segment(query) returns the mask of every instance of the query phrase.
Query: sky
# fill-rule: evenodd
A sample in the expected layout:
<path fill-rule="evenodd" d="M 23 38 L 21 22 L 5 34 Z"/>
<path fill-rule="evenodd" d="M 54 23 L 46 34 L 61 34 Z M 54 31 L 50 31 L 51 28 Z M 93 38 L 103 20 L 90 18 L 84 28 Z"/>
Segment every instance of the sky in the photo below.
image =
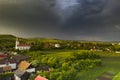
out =
<path fill-rule="evenodd" d="M 104 41 L 120 41 L 120 35 L 119 37 L 120 31 L 120 0 L 0 0 L 0 34 L 10 34 L 21 37 L 39 37 L 52 38 L 72 40 L 85 40 Z"/>

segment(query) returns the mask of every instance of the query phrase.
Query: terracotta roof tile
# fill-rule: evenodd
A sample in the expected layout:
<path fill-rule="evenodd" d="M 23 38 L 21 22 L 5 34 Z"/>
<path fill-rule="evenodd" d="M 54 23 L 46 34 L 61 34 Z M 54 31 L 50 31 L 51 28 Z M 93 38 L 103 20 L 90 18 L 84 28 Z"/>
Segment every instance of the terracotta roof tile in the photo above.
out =
<path fill-rule="evenodd" d="M 20 45 L 16 45 L 19 46 L 31 46 L 28 44 L 18 44 Z"/>
<path fill-rule="evenodd" d="M 7 54 L 0 54 L 0 58 L 7 58 Z"/>
<path fill-rule="evenodd" d="M 23 69 L 21 70 L 26 70 L 30 65 L 31 64 L 26 61 L 22 61 L 18 66 L 18 68 Z"/>
<path fill-rule="evenodd" d="M 47 78 L 39 76 L 38 76 L 34 79 L 37 80 L 49 80 Z"/>

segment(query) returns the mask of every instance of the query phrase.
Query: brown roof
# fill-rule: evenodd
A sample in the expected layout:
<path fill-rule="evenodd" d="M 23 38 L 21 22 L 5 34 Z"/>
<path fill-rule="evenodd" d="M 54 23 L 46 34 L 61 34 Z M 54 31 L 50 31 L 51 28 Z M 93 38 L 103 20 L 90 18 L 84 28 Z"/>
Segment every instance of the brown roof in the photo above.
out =
<path fill-rule="evenodd" d="M 1 64 L 14 63 L 19 63 L 21 61 L 28 59 L 29 57 L 25 55 L 15 55 L 17 56 L 13 56 L 12 59 L 8 59 L 4 58 L 6 59 L 1 59 L 0 61 L 0 65 Z"/>
<path fill-rule="evenodd" d="M 11 63 L 16 63 L 18 62 L 14 59 L 1 59 L 0 62 L 0 64 L 4 64 Z"/>
<path fill-rule="evenodd" d="M 26 70 L 30 65 L 31 64 L 26 61 L 22 61 L 18 66 L 18 68 L 23 69 L 21 70 Z"/>
<path fill-rule="evenodd" d="M 14 59 L 18 61 L 18 62 L 21 61 L 25 60 L 29 58 L 27 55 L 15 55 L 17 56 L 13 56 L 12 59 Z"/>

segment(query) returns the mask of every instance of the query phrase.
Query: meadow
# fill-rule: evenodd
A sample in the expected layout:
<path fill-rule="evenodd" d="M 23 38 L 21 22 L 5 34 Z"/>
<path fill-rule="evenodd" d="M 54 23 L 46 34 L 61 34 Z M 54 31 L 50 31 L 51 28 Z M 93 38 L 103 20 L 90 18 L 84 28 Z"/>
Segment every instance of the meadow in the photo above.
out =
<path fill-rule="evenodd" d="M 120 54 L 117 54 L 113 52 L 101 51 L 97 51 L 81 50 L 52 50 L 50 51 L 38 51 L 28 52 L 28 55 L 31 56 L 31 60 L 30 61 L 34 63 L 35 63 L 35 61 L 44 65 L 49 65 L 52 71 L 50 76 L 48 77 L 48 74 L 45 72 L 39 72 L 39 74 L 47 77 L 50 78 L 51 76 L 51 79 L 50 80 L 54 79 L 58 80 L 73 80 L 71 79 L 78 80 L 96 80 L 96 78 L 105 72 L 109 72 L 113 74 L 113 75 L 117 75 L 120 71 Z M 85 68 L 81 68 L 80 66 L 81 62 L 78 66 L 77 64 L 82 60 L 86 60 L 86 62 L 85 63 L 87 62 L 88 58 L 89 58 L 89 59 L 88 63 L 89 62 L 91 61 L 92 62 L 91 60 L 88 56 L 86 59 L 82 59 L 84 58 L 83 56 L 81 59 L 77 58 L 80 60 L 74 60 L 75 58 L 70 55 L 74 53 L 74 54 L 79 53 L 79 54 L 84 53 L 94 53 L 97 57 L 99 54 L 100 58 L 96 57 L 93 59 L 92 60 L 100 60 L 101 62 L 101 64 L 96 66 L 97 65 L 94 65 L 90 63 L 87 64 L 88 67 Z M 55 77 L 57 76 L 57 77 L 60 76 L 62 77 L 56 79 Z M 87 65 L 85 64 L 82 64 L 85 65 L 84 67 Z M 44 64 L 42 63 L 46 63 L 47 64 Z M 77 56 L 81 57 L 78 55 L 77 55 Z M 76 64 L 77 66 L 77 67 L 75 66 Z M 74 65 L 74 69 L 73 67 Z M 70 71 L 71 69 L 71 73 Z M 115 78 L 114 80 L 116 80 Z M 54 78 L 53 77 L 54 75 Z"/>

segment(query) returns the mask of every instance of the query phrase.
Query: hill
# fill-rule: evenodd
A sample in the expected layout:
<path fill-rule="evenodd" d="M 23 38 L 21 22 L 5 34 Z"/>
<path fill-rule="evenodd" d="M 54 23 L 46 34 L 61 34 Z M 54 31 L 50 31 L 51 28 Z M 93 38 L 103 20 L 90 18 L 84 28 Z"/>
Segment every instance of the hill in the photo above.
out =
<path fill-rule="evenodd" d="M 11 35 L 7 34 L 9 35 L 5 34 L 1 34 L 3 35 L 0 35 L 0 39 L 15 39 L 15 36 Z"/>

